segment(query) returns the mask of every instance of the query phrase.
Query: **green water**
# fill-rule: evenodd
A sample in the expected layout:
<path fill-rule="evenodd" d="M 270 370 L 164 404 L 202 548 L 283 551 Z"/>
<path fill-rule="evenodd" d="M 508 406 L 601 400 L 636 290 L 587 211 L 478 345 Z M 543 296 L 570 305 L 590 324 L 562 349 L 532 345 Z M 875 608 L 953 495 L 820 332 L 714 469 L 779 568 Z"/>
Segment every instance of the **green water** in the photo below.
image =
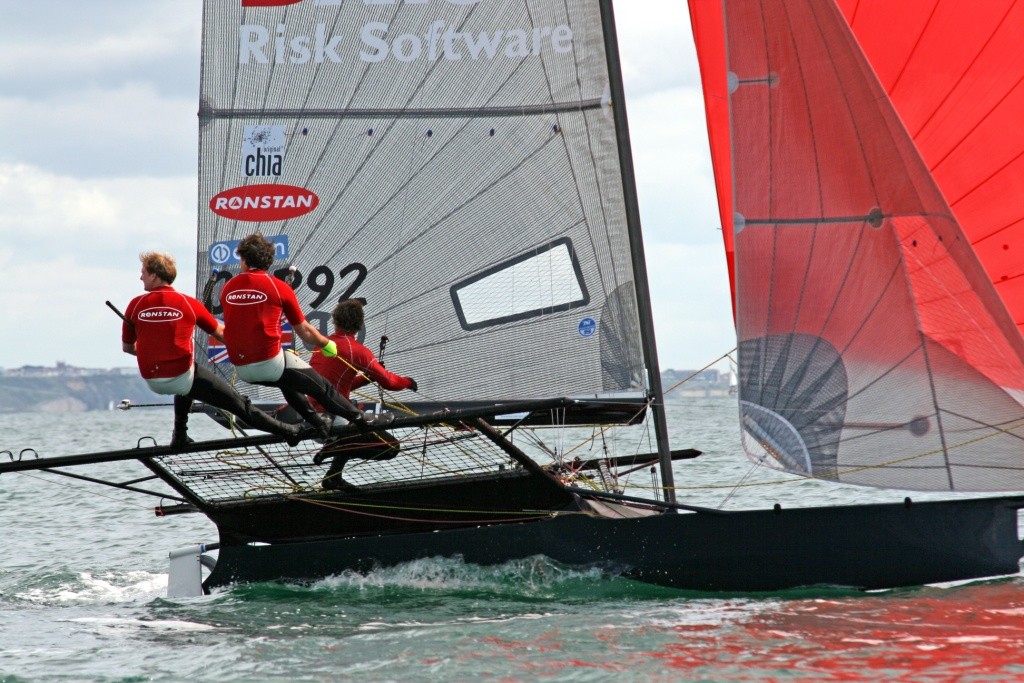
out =
<path fill-rule="evenodd" d="M 682 592 L 565 568 L 539 557 L 482 569 L 454 559 L 429 559 L 371 573 L 334 576 L 308 586 L 265 584 L 232 587 L 204 597 L 170 600 L 165 595 L 168 549 L 217 539 L 214 528 L 199 514 L 156 519 L 149 499 L 41 475 L 0 475 L 0 530 L 4 540 L 0 566 L 0 681 L 323 681 L 548 680 L 581 681 L 878 680 L 1007 680 L 1024 675 L 1024 581 L 1019 576 L 964 585 L 872 593 L 820 589 L 761 595 L 719 596 Z M 759 507 L 774 503 L 810 505 L 900 499 L 901 494 L 795 481 L 751 467 L 738 453 L 734 399 L 693 399 L 669 407 L 675 447 L 701 447 L 705 456 L 676 466 L 680 496 L 697 504 Z M 166 411 L 61 415 L 0 415 L 0 448 L 14 452 L 31 445 L 44 456 L 129 447 L 147 433 L 166 440 L 170 419 Z M 141 475 L 137 465 L 124 463 L 95 466 L 93 473 L 125 480 Z M 203 438 L 223 435 L 219 428 L 195 418 L 193 432 Z M 735 489 L 719 487 L 742 482 L 760 485 Z"/>

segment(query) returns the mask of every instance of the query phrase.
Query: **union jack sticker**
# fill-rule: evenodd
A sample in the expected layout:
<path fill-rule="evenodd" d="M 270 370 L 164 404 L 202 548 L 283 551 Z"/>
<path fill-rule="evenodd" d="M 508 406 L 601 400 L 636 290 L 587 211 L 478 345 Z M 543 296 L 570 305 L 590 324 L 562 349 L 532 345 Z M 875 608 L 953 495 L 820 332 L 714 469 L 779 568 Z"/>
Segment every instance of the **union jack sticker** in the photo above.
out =
<path fill-rule="evenodd" d="M 282 318 L 281 323 L 281 336 L 280 340 L 282 348 L 286 350 L 294 350 L 294 335 L 292 327 L 287 321 L 286 319 Z"/>
<path fill-rule="evenodd" d="M 225 344 L 211 337 L 208 340 L 207 353 L 209 361 L 216 364 L 229 362 L 229 357 Z"/>

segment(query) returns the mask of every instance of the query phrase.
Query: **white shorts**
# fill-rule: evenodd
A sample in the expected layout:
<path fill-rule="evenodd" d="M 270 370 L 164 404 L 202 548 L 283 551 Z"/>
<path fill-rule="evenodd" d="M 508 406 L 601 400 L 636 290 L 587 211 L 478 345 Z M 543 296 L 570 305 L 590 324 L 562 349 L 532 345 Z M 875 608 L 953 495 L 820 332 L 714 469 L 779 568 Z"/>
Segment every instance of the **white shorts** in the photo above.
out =
<path fill-rule="evenodd" d="M 175 377 L 167 378 L 154 378 L 145 380 L 151 390 L 155 393 L 165 395 L 187 395 L 192 387 L 194 379 L 194 363 L 186 372 Z"/>
<path fill-rule="evenodd" d="M 267 360 L 235 367 L 239 378 L 249 383 L 270 382 L 275 382 L 280 379 L 286 368 L 295 368 L 302 369 L 311 367 L 303 359 L 293 352 L 286 352 L 282 349 L 277 355 Z"/>

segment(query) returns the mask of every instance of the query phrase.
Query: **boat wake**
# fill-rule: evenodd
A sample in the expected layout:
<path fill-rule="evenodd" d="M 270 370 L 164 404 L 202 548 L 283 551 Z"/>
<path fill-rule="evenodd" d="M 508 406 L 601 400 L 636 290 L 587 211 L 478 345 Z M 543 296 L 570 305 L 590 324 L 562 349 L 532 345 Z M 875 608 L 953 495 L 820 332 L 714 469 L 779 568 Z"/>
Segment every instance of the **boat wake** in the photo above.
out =
<path fill-rule="evenodd" d="M 180 620 L 152 620 L 133 618 L 107 617 L 82 617 L 63 620 L 71 623 L 76 623 L 95 627 L 101 630 L 133 631 L 168 632 L 190 632 L 213 631 L 218 629 L 214 626 L 195 622 Z"/>
<path fill-rule="evenodd" d="M 92 605 L 99 604 L 145 603 L 166 593 L 167 574 L 154 574 L 143 571 L 128 572 L 83 573 L 37 574 L 6 587 L 3 592 L 8 601 L 46 606 Z"/>
<path fill-rule="evenodd" d="M 428 599 L 448 597 L 501 599 L 512 602 L 540 602 L 579 603 L 618 598 L 639 598 L 658 599 L 678 595 L 679 591 L 615 577 L 598 568 L 582 569 L 563 565 L 543 556 L 535 556 L 491 566 L 483 566 L 466 563 L 460 558 L 426 558 L 388 567 L 377 568 L 367 573 L 348 571 L 319 580 L 311 584 L 275 584 L 237 585 L 227 591 L 232 597 L 244 599 L 266 599 L 272 593 L 286 592 L 298 598 L 302 595 L 325 597 L 326 592 L 347 603 L 359 603 L 390 599 L 399 600 L 421 596 Z"/>

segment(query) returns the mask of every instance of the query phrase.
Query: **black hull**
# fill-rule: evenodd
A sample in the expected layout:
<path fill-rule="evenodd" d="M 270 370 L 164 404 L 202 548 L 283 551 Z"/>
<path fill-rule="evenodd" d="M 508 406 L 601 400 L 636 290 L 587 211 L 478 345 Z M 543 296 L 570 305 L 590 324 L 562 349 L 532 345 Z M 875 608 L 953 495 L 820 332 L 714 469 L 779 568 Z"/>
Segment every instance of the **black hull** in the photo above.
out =
<path fill-rule="evenodd" d="M 537 478 L 520 470 L 508 471 L 478 478 L 463 477 L 426 486 L 410 486 L 349 494 L 330 494 L 285 498 L 273 498 L 259 502 L 244 502 L 207 509 L 205 513 L 218 527 L 222 545 L 235 546 L 253 542 L 284 544 L 359 536 L 398 538 L 414 533 L 431 532 L 435 529 L 516 522 L 535 518 L 544 512 L 529 514 L 522 510 L 563 510 L 575 507 L 573 495 L 556 485 L 538 486 Z"/>
<path fill-rule="evenodd" d="M 1017 533 L 1017 508 L 1024 506 L 1021 498 L 991 498 L 970 500 L 718 513 L 670 513 L 634 519 L 605 519 L 576 514 L 534 521 L 438 531 L 259 545 L 224 545 L 216 566 L 204 585 L 208 589 L 237 582 L 310 581 L 347 570 L 364 571 L 422 558 L 460 556 L 468 563 L 490 565 L 541 554 L 570 566 L 602 568 L 611 573 L 658 585 L 703 591 L 772 591 L 811 585 L 834 585 L 871 589 L 918 585 L 1017 573 L 1024 549 Z"/>

